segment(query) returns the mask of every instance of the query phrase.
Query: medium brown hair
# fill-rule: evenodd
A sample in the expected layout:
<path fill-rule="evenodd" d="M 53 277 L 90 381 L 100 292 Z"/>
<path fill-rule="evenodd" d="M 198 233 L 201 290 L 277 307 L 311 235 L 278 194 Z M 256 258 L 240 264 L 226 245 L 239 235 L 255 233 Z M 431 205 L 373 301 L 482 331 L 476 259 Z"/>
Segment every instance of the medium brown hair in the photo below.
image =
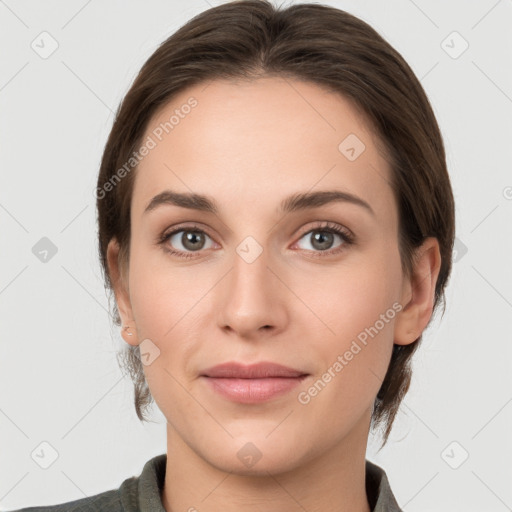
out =
<path fill-rule="evenodd" d="M 265 76 L 288 77 L 310 82 L 342 95 L 363 114 L 367 124 L 378 136 L 378 144 L 383 146 L 392 170 L 391 182 L 399 213 L 399 246 L 403 273 L 409 276 L 413 267 L 415 250 L 429 236 L 436 237 L 440 244 L 441 266 L 435 289 L 434 313 L 441 302 L 445 306 L 444 290 L 451 271 L 455 224 L 454 204 L 441 133 L 429 101 L 419 81 L 401 55 L 364 21 L 342 10 L 318 4 L 297 4 L 281 9 L 264 0 L 236 0 L 207 10 L 197 15 L 161 44 L 144 64 L 118 109 L 102 158 L 97 185 L 97 204 L 99 231 L 99 252 L 105 284 L 111 300 L 113 290 L 107 262 L 107 245 L 114 237 L 120 245 L 119 264 L 123 269 L 129 266 L 130 210 L 136 164 L 132 156 L 139 148 L 150 118 L 178 93 L 196 84 L 217 79 L 252 80 Z M 421 335 L 410 345 L 394 345 L 389 366 L 375 401 L 372 414 L 372 428 L 384 426 L 383 446 L 387 441 L 396 413 L 411 383 L 411 359 L 421 340 Z M 134 383 L 136 413 L 141 421 L 145 421 L 144 412 L 153 400 L 144 375 L 138 347 L 129 345 L 121 354 L 120 365 L 128 370 Z M 120 325 L 119 313 L 114 300 L 113 313 L 115 325 Z"/>

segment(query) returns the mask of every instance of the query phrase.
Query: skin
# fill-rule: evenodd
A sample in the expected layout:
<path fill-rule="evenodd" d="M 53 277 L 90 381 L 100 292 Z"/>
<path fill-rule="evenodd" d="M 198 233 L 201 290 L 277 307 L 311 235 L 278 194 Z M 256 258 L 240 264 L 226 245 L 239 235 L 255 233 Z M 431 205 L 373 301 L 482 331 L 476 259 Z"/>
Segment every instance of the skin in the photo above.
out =
<path fill-rule="evenodd" d="M 349 101 L 312 83 L 264 77 L 250 83 L 212 82 L 183 91 L 152 118 L 145 137 L 193 95 L 199 104 L 144 158 L 137 169 L 132 201 L 130 259 L 128 267 L 119 266 L 117 241 L 110 241 L 108 259 L 122 323 L 131 327 L 132 337 L 123 332 L 124 341 L 135 346 L 149 338 L 161 353 L 144 370 L 151 392 L 167 421 L 167 467 L 162 502 L 167 511 L 304 511 L 370 512 L 365 489 L 365 456 L 372 406 L 390 361 L 393 343 L 405 345 L 416 341 L 431 317 L 440 260 L 438 240 L 429 237 L 418 251 L 417 263 L 410 278 L 402 274 L 398 246 L 398 211 L 390 184 L 391 171 L 362 115 Z M 239 404 L 216 394 L 199 376 L 202 370 L 225 361 L 253 362 L 273 361 L 310 374 L 297 388 L 286 394 L 258 404 Z M 307 405 L 298 402 L 299 391 L 307 391 L 350 346 L 357 335 L 376 322 L 396 302 L 402 308 Z M 339 202 L 285 215 L 278 213 L 279 202 L 292 193 L 334 189 L 348 191 L 368 202 L 376 215 L 355 204 Z M 167 205 L 142 214 L 150 200 L 165 189 L 209 195 L 218 203 L 218 215 Z M 347 245 L 336 233 L 323 251 L 311 233 L 325 220 L 349 229 L 355 237 L 355 244 Z M 204 243 L 196 242 L 197 251 L 183 244 L 182 232 L 158 246 L 158 237 L 183 222 L 189 230 L 194 222 L 206 232 Z M 352 132 L 367 146 L 357 159 L 350 161 L 338 150 L 339 143 Z M 235 250 L 248 235 L 255 239 L 263 251 L 250 265 Z M 262 456 L 249 468 L 236 453 L 251 442 Z M 194 255 L 189 259 L 174 256 L 163 250 L 164 245 Z"/>

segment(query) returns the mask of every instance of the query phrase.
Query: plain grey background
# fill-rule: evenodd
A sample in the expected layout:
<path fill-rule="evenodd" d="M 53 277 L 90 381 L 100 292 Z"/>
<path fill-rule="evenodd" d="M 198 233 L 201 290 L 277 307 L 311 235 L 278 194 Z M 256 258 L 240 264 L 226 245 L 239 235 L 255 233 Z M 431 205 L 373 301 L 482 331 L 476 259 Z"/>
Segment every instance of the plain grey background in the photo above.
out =
<path fill-rule="evenodd" d="M 96 247 L 95 185 L 101 154 L 118 105 L 141 66 L 161 42 L 194 15 L 222 2 L 134 1 L 94 0 L 50 1 L 0 0 L 0 43 L 3 51 L 0 72 L 0 226 L 2 240 L 0 286 L 0 505 L 3 510 L 70 501 L 118 487 L 124 479 L 139 474 L 148 458 L 166 451 L 165 418 L 154 404 L 153 423 L 141 424 L 134 413 L 132 383 L 120 372 L 115 355 L 124 342 L 110 323 Z M 405 512 L 499 512 L 512 509 L 511 469 L 512 383 L 511 374 L 512 262 L 512 1 L 353 0 L 321 2 L 346 10 L 368 22 L 402 54 L 423 84 L 443 133 L 456 202 L 457 232 L 455 262 L 447 293 L 447 308 L 443 319 L 439 314 L 427 330 L 415 359 L 413 384 L 403 404 L 387 446 L 377 454 L 377 445 L 371 438 L 367 456 L 386 470 L 395 496 Z M 56 248 L 43 263 L 37 252 L 46 236 Z M 35 456 L 44 451 L 46 461 Z"/>

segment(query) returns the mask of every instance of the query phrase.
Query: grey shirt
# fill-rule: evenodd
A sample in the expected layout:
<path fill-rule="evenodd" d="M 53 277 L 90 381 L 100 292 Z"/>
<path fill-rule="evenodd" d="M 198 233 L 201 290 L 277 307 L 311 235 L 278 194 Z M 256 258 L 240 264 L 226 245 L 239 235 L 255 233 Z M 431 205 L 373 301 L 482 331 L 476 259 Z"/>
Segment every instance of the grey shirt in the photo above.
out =
<path fill-rule="evenodd" d="M 167 454 L 161 454 L 146 462 L 139 477 L 133 476 L 123 481 L 119 488 L 107 491 L 88 497 L 65 503 L 50 506 L 30 507 L 10 512 L 114 512 L 165 512 L 160 495 L 164 485 Z M 399 507 L 391 490 L 385 471 L 380 467 L 366 459 L 366 490 L 368 499 L 372 512 L 403 512 Z"/>

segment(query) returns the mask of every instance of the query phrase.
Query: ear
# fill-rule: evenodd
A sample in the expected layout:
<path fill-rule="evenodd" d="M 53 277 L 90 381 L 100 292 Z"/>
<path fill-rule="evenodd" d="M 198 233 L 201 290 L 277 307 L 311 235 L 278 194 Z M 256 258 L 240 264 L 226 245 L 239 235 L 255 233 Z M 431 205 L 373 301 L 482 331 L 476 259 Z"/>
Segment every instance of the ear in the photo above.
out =
<path fill-rule="evenodd" d="M 441 259 L 438 239 L 429 236 L 416 251 L 411 276 L 404 279 L 401 298 L 400 302 L 404 308 L 399 312 L 395 324 L 394 343 L 398 345 L 407 345 L 414 342 L 421 334 L 427 325 L 432 315 L 435 295 L 435 289 L 441 265 Z"/>
<path fill-rule="evenodd" d="M 137 338 L 137 334 L 135 322 L 133 316 L 129 294 L 128 281 L 128 274 L 120 259 L 119 245 L 116 239 L 114 238 L 110 240 L 107 249 L 107 260 L 116 302 L 118 308 L 122 323 L 121 335 L 126 342 L 131 345 L 138 345 Z M 123 327 L 129 327 L 128 331 Z M 130 336 L 128 333 L 132 333 Z"/>

